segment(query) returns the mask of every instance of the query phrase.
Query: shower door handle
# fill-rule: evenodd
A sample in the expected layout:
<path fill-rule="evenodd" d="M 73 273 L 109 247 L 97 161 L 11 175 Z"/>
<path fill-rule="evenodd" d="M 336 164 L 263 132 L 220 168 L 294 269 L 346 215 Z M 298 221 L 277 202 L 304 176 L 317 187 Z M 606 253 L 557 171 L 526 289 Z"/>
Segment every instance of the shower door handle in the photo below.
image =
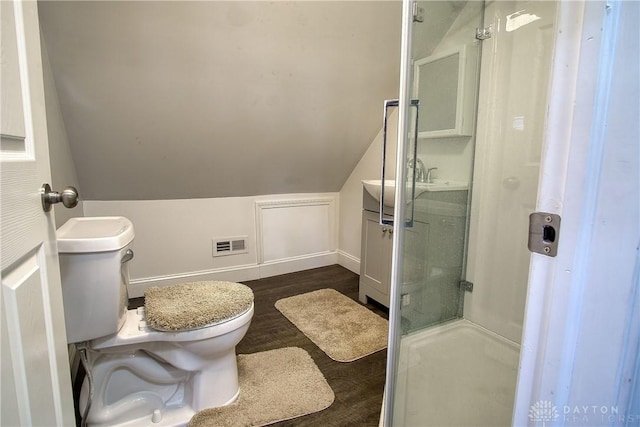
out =
<path fill-rule="evenodd" d="M 384 205 L 386 156 L 387 135 L 388 113 L 389 107 L 399 107 L 399 102 L 398 98 L 393 100 L 385 100 L 384 103 L 383 129 L 382 152 L 381 179 L 381 190 L 379 211 L 379 221 L 380 225 L 394 225 L 394 220 L 386 219 L 384 217 Z M 412 99 L 409 107 L 415 107 L 416 109 L 414 132 L 414 143 L 413 158 L 415 159 L 417 155 L 418 122 L 419 112 L 419 99 Z M 411 215 L 410 220 L 405 221 L 405 225 L 409 227 L 413 226 L 414 212 L 414 207 L 413 202 L 415 194 L 415 168 L 417 162 L 413 162 L 412 170 L 411 205 Z M 396 191 L 398 186 L 397 179 L 396 181 Z"/>

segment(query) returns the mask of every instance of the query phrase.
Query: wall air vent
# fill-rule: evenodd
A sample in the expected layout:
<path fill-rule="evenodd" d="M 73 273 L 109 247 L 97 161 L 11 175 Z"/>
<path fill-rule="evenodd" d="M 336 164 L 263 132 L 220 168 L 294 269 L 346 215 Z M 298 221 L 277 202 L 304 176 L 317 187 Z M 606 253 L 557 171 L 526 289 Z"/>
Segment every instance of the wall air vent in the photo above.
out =
<path fill-rule="evenodd" d="M 248 251 L 246 244 L 246 236 L 240 236 L 242 237 L 222 238 L 213 239 L 213 257 L 216 257 L 243 253 L 247 253 Z"/>
<path fill-rule="evenodd" d="M 216 252 L 218 253 L 223 252 L 227 252 L 231 251 L 231 242 L 229 241 L 222 241 L 220 242 L 216 242 Z"/>
<path fill-rule="evenodd" d="M 231 241 L 231 250 L 234 251 L 245 251 L 245 240 L 235 240 Z"/>

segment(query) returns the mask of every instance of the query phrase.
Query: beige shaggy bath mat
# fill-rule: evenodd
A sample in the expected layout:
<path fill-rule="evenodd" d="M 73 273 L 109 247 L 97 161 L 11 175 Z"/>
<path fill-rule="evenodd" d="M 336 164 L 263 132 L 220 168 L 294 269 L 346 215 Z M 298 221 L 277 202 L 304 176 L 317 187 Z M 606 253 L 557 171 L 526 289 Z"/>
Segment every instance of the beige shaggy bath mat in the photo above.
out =
<path fill-rule="evenodd" d="M 145 302 L 146 320 L 152 328 L 167 331 L 188 330 L 201 328 L 207 325 L 235 318 L 248 310 L 253 302 L 253 292 L 248 286 L 238 283 L 222 281 L 200 281 L 173 285 L 162 287 L 150 287 L 145 292 Z"/>
<path fill-rule="evenodd" d="M 334 289 L 323 289 L 316 291 L 278 300 L 275 304 L 276 308 L 302 332 L 332 359 L 341 362 L 350 362 L 383 349 L 387 347 L 388 321 Z"/>
<path fill-rule="evenodd" d="M 189 423 L 187 427 L 260 426 L 298 417 L 323 410 L 332 404 L 335 396 L 320 370 L 306 351 L 296 346 L 257 353 L 238 356 L 238 368 L 240 388 L 239 398 L 235 403 L 224 407 L 208 409 L 196 413 Z"/>

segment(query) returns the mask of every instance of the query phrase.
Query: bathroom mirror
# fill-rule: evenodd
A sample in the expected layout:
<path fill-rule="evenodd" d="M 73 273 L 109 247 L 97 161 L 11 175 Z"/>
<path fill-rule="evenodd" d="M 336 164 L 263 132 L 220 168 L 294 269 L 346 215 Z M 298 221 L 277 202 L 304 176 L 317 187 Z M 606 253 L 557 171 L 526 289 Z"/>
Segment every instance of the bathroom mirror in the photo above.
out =
<path fill-rule="evenodd" d="M 418 138 L 433 138 L 463 136 L 471 136 L 473 129 L 473 102 L 475 95 L 475 83 L 477 60 L 477 47 L 463 45 L 458 48 L 446 51 L 414 61 L 414 98 L 420 99 L 420 116 L 418 124 Z"/>

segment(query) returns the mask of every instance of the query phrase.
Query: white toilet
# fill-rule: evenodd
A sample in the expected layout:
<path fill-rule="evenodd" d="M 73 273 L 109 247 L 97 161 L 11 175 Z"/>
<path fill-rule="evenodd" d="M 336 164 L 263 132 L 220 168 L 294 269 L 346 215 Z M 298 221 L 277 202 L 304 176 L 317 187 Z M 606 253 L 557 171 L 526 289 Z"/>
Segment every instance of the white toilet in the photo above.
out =
<path fill-rule="evenodd" d="M 68 343 L 86 343 L 88 361 L 93 382 L 93 392 L 86 421 L 88 425 L 123 426 L 183 426 L 198 410 L 226 405 L 235 401 L 239 392 L 235 348 L 248 329 L 254 310 L 252 294 L 246 308 L 214 323 L 195 329 L 172 331 L 153 330 L 146 321 L 145 309 L 127 310 L 128 261 L 134 257 L 130 245 L 134 237 L 133 224 L 125 217 L 85 217 L 71 219 L 58 230 L 57 235 L 62 281 Z M 85 378 L 80 400 L 81 415 L 89 399 L 89 378 Z M 231 286 L 246 287 L 240 284 L 227 284 Z"/>

